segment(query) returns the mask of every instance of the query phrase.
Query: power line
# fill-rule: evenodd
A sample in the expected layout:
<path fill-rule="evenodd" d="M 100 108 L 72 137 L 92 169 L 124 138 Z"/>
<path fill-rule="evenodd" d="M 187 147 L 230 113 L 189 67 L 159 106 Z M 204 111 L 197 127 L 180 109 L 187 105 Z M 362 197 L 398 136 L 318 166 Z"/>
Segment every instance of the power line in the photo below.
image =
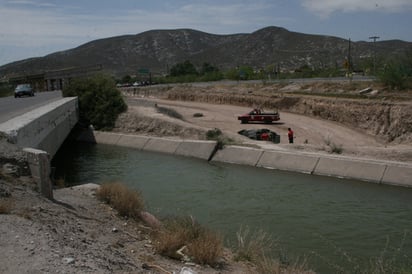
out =
<path fill-rule="evenodd" d="M 376 40 L 380 38 L 379 36 L 372 36 L 368 38 L 373 40 L 373 46 L 374 44 L 373 49 L 374 53 L 373 58 L 373 67 L 375 77 L 376 75 Z"/>

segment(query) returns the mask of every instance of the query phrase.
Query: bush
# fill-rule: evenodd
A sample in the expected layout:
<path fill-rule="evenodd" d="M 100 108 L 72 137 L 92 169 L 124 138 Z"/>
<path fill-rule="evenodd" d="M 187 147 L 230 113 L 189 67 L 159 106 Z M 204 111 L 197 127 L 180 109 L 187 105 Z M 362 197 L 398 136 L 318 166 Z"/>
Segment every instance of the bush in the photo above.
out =
<path fill-rule="evenodd" d="M 178 119 L 183 120 L 183 116 L 175 110 L 170 108 L 163 107 L 159 107 L 156 103 L 156 105 L 155 107 L 158 112 L 166 115 L 170 117 Z"/>
<path fill-rule="evenodd" d="M 173 77 L 188 75 L 198 75 L 198 73 L 196 69 L 193 64 L 189 61 L 188 60 L 182 63 L 179 63 L 173 66 L 170 70 L 170 75 Z"/>
<path fill-rule="evenodd" d="M 217 234 L 202 226 L 190 217 L 178 217 L 174 218 L 170 218 L 164 221 L 164 226 L 153 234 L 155 250 L 162 255 L 177 259 L 190 259 L 188 257 L 195 262 L 201 264 L 207 264 L 213 266 L 217 264 L 219 259 L 223 253 L 223 247 L 222 238 Z"/>
<path fill-rule="evenodd" d="M 235 249 L 235 260 L 240 261 L 246 261 L 251 263 L 256 266 L 258 273 L 295 273 L 299 274 L 314 273 L 313 271 L 309 270 L 305 260 L 301 261 L 297 260 L 293 265 L 288 262 L 282 262 L 279 260 L 270 256 L 274 243 L 270 236 L 265 232 L 261 230 L 251 233 L 248 227 L 245 228 L 241 228 L 237 234 L 237 246 Z"/>
<path fill-rule="evenodd" d="M 12 86 L 6 83 L 0 83 L 0 97 L 5 97 L 14 95 L 13 94 L 13 90 Z"/>
<path fill-rule="evenodd" d="M 99 199 L 109 204 L 118 211 L 119 215 L 136 219 L 139 219 L 140 213 L 144 207 L 144 202 L 140 192 L 128 189 L 126 186 L 121 183 L 116 182 L 114 183 L 108 183 L 101 185 L 99 189 L 96 194 Z"/>
<path fill-rule="evenodd" d="M 217 141 L 217 148 L 222 150 L 225 145 L 235 144 L 234 140 L 225 136 L 224 135 L 220 129 L 216 128 L 212 130 L 208 130 L 206 133 L 206 139 L 208 140 L 212 140 Z"/>
<path fill-rule="evenodd" d="M 411 87 L 412 77 L 412 51 L 405 54 L 405 55 L 399 58 L 394 60 L 390 60 L 385 66 L 383 70 L 379 75 L 379 78 L 383 84 L 393 89 L 397 89 L 401 90 L 406 88 Z"/>
<path fill-rule="evenodd" d="M 79 113 L 80 111 L 79 123 L 85 126 L 92 124 L 95 129 L 109 130 L 113 128 L 116 120 L 119 114 L 127 110 L 127 106 L 116 87 L 114 80 L 107 76 L 101 75 L 97 75 L 90 78 L 81 78 L 72 80 L 67 87 L 63 89 L 63 97 L 78 96 L 79 102 Z"/>
<path fill-rule="evenodd" d="M 209 140 L 218 140 L 222 135 L 222 131 L 220 129 L 216 128 L 212 130 L 208 130 L 206 133 L 206 138 Z"/>

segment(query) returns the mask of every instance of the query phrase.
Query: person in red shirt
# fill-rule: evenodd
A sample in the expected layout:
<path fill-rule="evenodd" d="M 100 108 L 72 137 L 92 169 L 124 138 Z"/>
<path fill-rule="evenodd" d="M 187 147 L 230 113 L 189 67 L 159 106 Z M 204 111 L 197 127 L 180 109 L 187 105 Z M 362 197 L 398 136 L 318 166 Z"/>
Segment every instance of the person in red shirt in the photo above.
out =
<path fill-rule="evenodd" d="M 293 143 L 294 135 L 294 133 L 292 129 L 290 128 L 288 128 L 288 135 L 289 143 Z"/>

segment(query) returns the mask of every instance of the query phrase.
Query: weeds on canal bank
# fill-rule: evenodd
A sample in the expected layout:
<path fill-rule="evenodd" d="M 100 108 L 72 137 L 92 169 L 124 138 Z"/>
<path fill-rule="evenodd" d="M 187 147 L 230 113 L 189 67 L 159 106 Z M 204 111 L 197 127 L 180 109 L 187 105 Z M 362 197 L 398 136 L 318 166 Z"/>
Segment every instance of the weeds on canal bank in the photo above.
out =
<path fill-rule="evenodd" d="M 224 149 L 222 148 L 226 145 L 231 145 L 235 144 L 234 140 L 225 136 L 222 131 L 218 128 L 214 128 L 216 129 L 208 130 L 206 133 L 206 139 L 208 140 L 212 140 L 217 141 L 218 146 L 217 144 L 218 149 Z"/>
<path fill-rule="evenodd" d="M 128 188 L 123 184 L 118 182 L 112 183 L 106 183 L 100 186 L 96 194 L 99 199 L 109 204 L 118 211 L 119 215 L 126 217 L 130 217 L 135 219 L 139 219 L 140 213 L 144 207 L 144 201 L 140 193 L 140 192 L 132 190 Z"/>
<path fill-rule="evenodd" d="M 324 139 L 325 144 L 329 147 L 326 149 L 329 153 L 342 154 L 343 150 L 343 149 L 342 145 L 339 145 L 331 141 L 329 135 L 328 137 Z"/>
<path fill-rule="evenodd" d="M 175 259 L 192 261 L 199 264 L 206 264 L 212 266 L 217 266 L 223 253 L 223 238 L 217 233 L 202 226 L 191 217 L 176 217 L 165 219 L 160 227 L 153 230 L 152 235 L 154 246 L 157 252 L 162 255 Z M 109 204 L 118 211 L 119 215 L 135 219 L 139 219 L 140 214 L 144 207 L 144 203 L 142 198 L 140 192 L 131 190 L 121 183 L 116 182 L 114 183 L 106 183 L 100 186 L 96 194 L 99 199 Z"/>
<path fill-rule="evenodd" d="M 246 261 L 255 265 L 259 273 L 271 273 L 275 274 L 286 273 L 294 273 L 298 274 L 309 273 L 316 273 L 307 269 L 309 269 L 306 259 L 300 260 L 296 260 L 295 263 L 290 264 L 289 262 L 282 261 L 282 254 L 280 259 L 274 258 L 269 255 L 274 248 L 279 248 L 267 233 L 261 230 L 256 231 L 252 233 L 248 227 L 241 227 L 237 234 L 237 245 L 234 249 L 235 253 L 235 260 L 240 261 Z"/>
<path fill-rule="evenodd" d="M 193 261 L 199 264 L 205 264 L 216 267 L 223 253 L 223 242 L 222 238 L 219 234 L 208 229 L 202 226 L 191 217 L 180 217 L 168 218 L 164 220 L 162 228 L 153 232 L 152 236 L 154 240 L 154 244 L 156 251 L 160 254 L 168 257 L 185 261 Z"/>
<path fill-rule="evenodd" d="M 354 257 L 347 251 L 337 246 L 336 244 L 320 235 L 317 235 L 335 250 L 333 251 L 339 256 L 339 262 L 334 262 L 317 253 L 312 253 L 319 259 L 326 263 L 326 265 L 336 273 L 361 273 L 365 274 L 369 273 L 378 274 L 395 273 L 404 274 L 408 274 L 412 273 L 412 257 L 404 251 L 404 247 L 407 242 L 408 231 L 404 231 L 403 235 L 400 241 L 399 245 L 394 246 L 390 244 L 390 240 L 388 236 L 386 238 L 385 246 L 378 256 L 370 258 L 368 261 L 362 261 Z"/>
<path fill-rule="evenodd" d="M 157 253 L 167 257 L 183 261 L 188 261 L 203 265 L 209 265 L 213 267 L 223 267 L 223 255 L 224 251 L 223 238 L 220 234 L 201 225 L 191 216 L 184 217 L 171 217 L 164 219 L 162 223 L 159 227 L 153 228 L 151 235 L 153 245 Z M 294 264 L 289 265 L 268 256 L 273 246 L 273 242 L 268 235 L 262 231 L 251 234 L 249 229 L 242 229 L 237 233 L 238 245 L 235 251 L 235 260 L 240 261 L 249 262 L 256 267 L 259 273 L 314 273 L 311 271 L 307 271 L 306 263 L 298 261 Z M 140 192 L 131 190 L 121 183 L 116 182 L 102 184 L 96 193 L 99 199 L 109 204 L 118 211 L 119 215 L 135 219 L 139 219 L 140 214 L 143 209 L 144 205 Z"/>

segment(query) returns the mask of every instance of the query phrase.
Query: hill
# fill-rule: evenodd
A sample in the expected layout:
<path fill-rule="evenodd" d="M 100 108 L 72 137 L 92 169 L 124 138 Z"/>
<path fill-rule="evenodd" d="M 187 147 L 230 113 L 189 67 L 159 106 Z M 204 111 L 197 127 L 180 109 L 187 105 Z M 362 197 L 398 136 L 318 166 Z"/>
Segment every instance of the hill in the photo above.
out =
<path fill-rule="evenodd" d="M 0 75 L 18 75 L 22 73 L 33 74 L 54 70 L 101 65 L 105 71 L 118 76 L 129 74 L 135 74 L 141 68 L 147 69 L 154 73 L 162 74 L 167 72 L 169 68 L 177 63 L 189 60 L 198 67 L 207 62 L 224 70 L 238 66 L 247 65 L 256 68 L 263 68 L 273 65 L 285 70 L 295 69 L 305 65 L 312 67 L 341 67 L 349 52 L 349 44 L 347 39 L 329 36 L 306 34 L 289 31 L 283 28 L 275 27 L 268 27 L 249 34 L 216 35 L 189 29 L 165 30 L 153 30 L 134 35 L 127 35 L 96 40 L 72 49 L 51 54 L 43 57 L 27 59 L 7 64 L 0 67 Z M 367 58 L 371 59 L 374 53 L 380 56 L 396 55 L 412 48 L 412 43 L 396 40 L 391 41 L 363 42 L 351 42 L 351 59 L 355 65 L 360 63 L 362 59 Z"/>

